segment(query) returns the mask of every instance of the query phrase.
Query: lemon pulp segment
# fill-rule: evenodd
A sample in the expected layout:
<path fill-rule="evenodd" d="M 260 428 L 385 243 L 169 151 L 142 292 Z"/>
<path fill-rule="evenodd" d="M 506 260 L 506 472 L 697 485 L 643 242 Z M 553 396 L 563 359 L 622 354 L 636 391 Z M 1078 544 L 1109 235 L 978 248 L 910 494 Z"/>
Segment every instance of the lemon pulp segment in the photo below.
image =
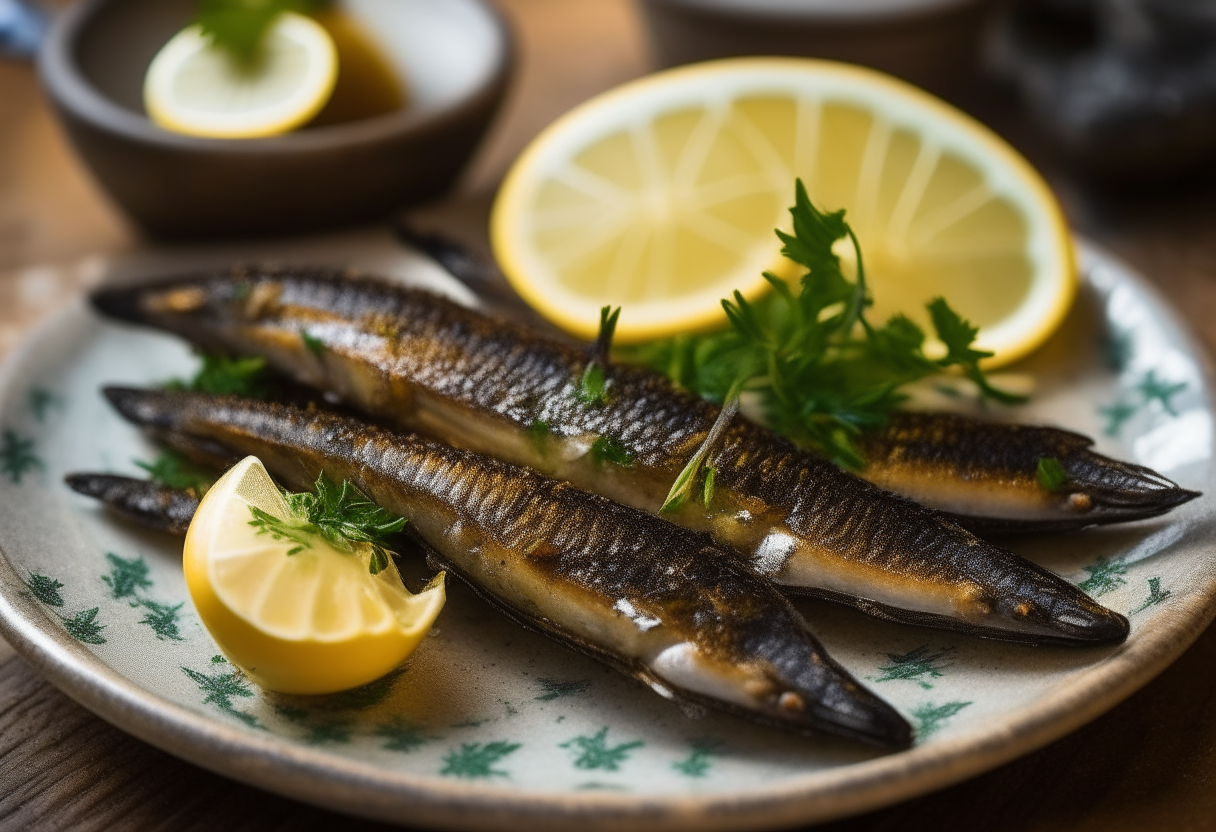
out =
<path fill-rule="evenodd" d="M 407 592 L 394 565 L 372 576 L 368 569 L 369 549 L 344 554 L 315 535 L 299 552 L 288 554 L 298 543 L 289 539 L 277 539 L 252 524 L 251 505 L 279 519 L 291 519 L 292 513 L 258 459 L 249 456 L 223 476 L 206 494 L 187 533 L 183 562 L 187 585 L 199 616 L 226 656 L 263 687 L 287 693 L 323 693 L 346 689 L 374 680 L 402 662 L 424 637 L 445 602 L 442 576 L 416 596 Z"/>
<path fill-rule="evenodd" d="M 994 362 L 1008 362 L 1033 349 L 1060 323 L 1075 294 L 1076 276 L 1070 239 L 1060 209 L 1046 185 L 1025 160 L 982 125 L 918 89 L 873 71 L 830 62 L 796 59 L 747 58 L 718 61 L 659 73 L 593 99 L 555 122 L 532 143 L 509 173 L 492 209 L 491 232 L 495 253 L 516 290 L 548 318 L 580 336 L 594 337 L 601 305 L 623 305 L 617 338 L 638 341 L 723 322 L 719 301 L 737 288 L 750 297 L 766 290 L 760 272 L 798 273 L 779 262 L 774 227 L 789 231 L 794 178 L 802 178 L 814 203 L 828 210 L 843 208 L 861 243 L 876 302 L 873 319 L 880 322 L 900 311 L 929 329 L 924 304 L 940 294 L 981 329 L 978 346 L 997 352 Z"/>

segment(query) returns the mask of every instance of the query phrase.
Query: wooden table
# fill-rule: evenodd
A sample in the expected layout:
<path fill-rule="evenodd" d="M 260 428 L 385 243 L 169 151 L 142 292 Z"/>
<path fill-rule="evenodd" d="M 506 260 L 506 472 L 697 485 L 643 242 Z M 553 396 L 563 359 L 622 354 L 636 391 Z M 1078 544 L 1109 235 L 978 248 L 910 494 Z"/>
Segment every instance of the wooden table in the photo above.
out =
<path fill-rule="evenodd" d="M 1216 627 L 1161 676 L 1107 715 L 1047 748 L 966 783 L 884 810 L 820 828 L 837 832 L 865 830 L 1010 832 L 1168 830 L 1179 832 L 1216 829 Z M 178 760 L 116 730 L 60 694 L 0 640 L 0 829 L 170 829 L 347 830 L 382 828 L 251 789 Z M 147 245 L 97 189 L 64 142 L 28 66 L 0 64 L 0 355 L 7 351 L 31 324 L 98 273 L 99 258 Z M 427 210 L 430 219 L 476 216 L 509 161 L 543 124 L 594 92 L 645 72 L 650 65 L 641 24 L 629 0 L 500 0 L 520 39 L 521 67 L 505 112 L 453 201 Z M 1073 226 L 1130 261 L 1159 286 L 1210 348 L 1216 347 L 1216 201 L 1211 181 L 1192 182 L 1189 190 L 1122 196 L 1093 193 L 1067 178 L 1008 103 L 978 90 L 971 107 L 1027 152 L 1047 173 L 1063 196 Z M 463 232 L 474 237 L 484 232 L 465 221 Z"/>

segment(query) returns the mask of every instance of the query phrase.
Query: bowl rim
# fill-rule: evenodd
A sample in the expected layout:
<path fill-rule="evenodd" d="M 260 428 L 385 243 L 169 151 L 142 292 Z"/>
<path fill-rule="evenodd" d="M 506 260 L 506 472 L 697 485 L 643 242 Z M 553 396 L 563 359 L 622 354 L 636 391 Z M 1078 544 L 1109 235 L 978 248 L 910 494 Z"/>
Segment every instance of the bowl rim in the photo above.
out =
<path fill-rule="evenodd" d="M 465 0 L 489 20 L 499 47 L 497 58 L 477 84 L 459 97 L 434 108 L 420 109 L 408 107 L 386 114 L 267 137 L 243 139 L 221 139 L 178 134 L 157 126 L 144 114 L 126 108 L 101 92 L 83 73 L 75 57 L 75 46 L 94 18 L 106 6 L 122 0 L 83 0 L 66 8 L 54 20 L 38 54 L 38 70 L 45 90 L 58 108 L 104 132 L 120 135 L 130 140 L 167 150 L 200 152 L 219 155 L 267 155 L 303 152 L 309 153 L 377 143 L 407 134 L 422 133 L 445 123 L 482 110 L 486 102 L 494 100 L 508 83 L 516 62 L 516 44 L 512 27 L 498 8 L 487 0 Z"/>
<path fill-rule="evenodd" d="M 640 0 L 643 7 L 666 7 L 702 17 L 736 24 L 771 25 L 810 25 L 843 26 L 861 28 L 873 26 L 897 25 L 961 13 L 986 4 L 989 0 L 921 0 L 903 5 L 896 0 L 875 3 L 873 7 L 857 8 L 848 0 L 835 3 L 824 3 L 822 7 L 811 7 L 780 3 L 756 3 L 751 0 Z"/>

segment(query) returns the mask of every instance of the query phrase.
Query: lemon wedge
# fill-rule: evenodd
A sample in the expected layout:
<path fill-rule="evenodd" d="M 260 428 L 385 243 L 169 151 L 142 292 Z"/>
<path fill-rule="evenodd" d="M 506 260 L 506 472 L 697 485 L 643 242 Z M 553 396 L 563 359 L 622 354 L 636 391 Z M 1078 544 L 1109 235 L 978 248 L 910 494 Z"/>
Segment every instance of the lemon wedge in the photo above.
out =
<path fill-rule="evenodd" d="M 616 338 L 629 343 L 723 323 L 719 300 L 738 290 L 750 299 L 767 290 L 760 273 L 798 274 L 779 258 L 774 228 L 789 230 L 795 178 L 801 176 L 814 203 L 827 210 L 843 208 L 861 243 L 876 302 L 871 318 L 879 323 L 902 311 L 931 331 L 924 304 L 939 295 L 980 328 L 977 347 L 995 352 L 992 365 L 1014 360 L 1040 344 L 1060 324 L 1076 293 L 1077 279 L 1070 236 L 1056 199 L 1034 169 L 998 136 L 964 114 L 912 86 L 871 70 L 827 61 L 743 57 L 665 71 L 618 88 L 582 104 L 543 131 L 512 166 L 499 192 L 490 219 L 494 253 L 517 292 L 551 321 L 584 338 L 595 336 L 602 305 L 623 305 Z"/>
<path fill-rule="evenodd" d="M 272 535 L 251 524 L 251 506 L 286 521 L 294 515 L 260 461 L 251 455 L 232 468 L 206 493 L 189 527 L 184 549 L 183 564 L 187 586 L 200 618 L 225 655 L 259 685 L 274 691 L 298 694 L 320 694 L 351 688 L 377 679 L 401 663 L 425 636 L 446 601 L 442 573 L 417 595 L 407 591 L 393 564 L 373 576 L 369 571 L 370 548 L 345 554 L 314 535 L 300 551 L 289 554 L 299 543 Z"/>
<path fill-rule="evenodd" d="M 256 138 L 285 133 L 307 123 L 325 106 L 334 89 L 338 73 L 337 52 L 329 33 L 313 19 L 289 11 L 280 15 L 266 33 L 262 54 L 254 65 L 247 68 L 213 45 L 196 24 L 177 33 L 155 56 L 145 76 L 144 99 L 148 115 L 157 124 L 174 132 L 213 138 Z"/>

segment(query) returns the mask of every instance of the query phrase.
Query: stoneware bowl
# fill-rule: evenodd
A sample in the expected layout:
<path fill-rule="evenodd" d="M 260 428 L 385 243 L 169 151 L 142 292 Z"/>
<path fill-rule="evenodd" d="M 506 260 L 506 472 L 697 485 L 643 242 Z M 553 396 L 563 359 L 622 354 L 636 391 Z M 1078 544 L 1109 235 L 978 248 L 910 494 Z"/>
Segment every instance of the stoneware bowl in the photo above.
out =
<path fill-rule="evenodd" d="M 410 105 L 395 113 L 259 139 L 227 140 L 192 137 L 165 131 L 148 120 L 142 104 L 142 79 L 153 56 L 168 39 L 191 20 L 195 0 L 81 0 L 57 18 L 39 59 L 43 82 L 76 149 L 105 189 L 144 229 L 160 237 L 198 238 L 298 232 L 376 219 L 398 207 L 437 196 L 451 186 L 481 139 L 503 98 L 512 64 L 511 37 L 501 17 L 485 0 L 340 0 L 344 9 L 375 35 L 406 84 Z"/>
<path fill-rule="evenodd" d="M 961 73 L 974 73 L 981 31 L 993 5 L 989 0 L 641 0 L 657 62 L 669 66 L 717 58 L 748 55 L 786 55 L 815 57 L 864 64 L 908 80 L 941 95 L 951 96 Z"/>

